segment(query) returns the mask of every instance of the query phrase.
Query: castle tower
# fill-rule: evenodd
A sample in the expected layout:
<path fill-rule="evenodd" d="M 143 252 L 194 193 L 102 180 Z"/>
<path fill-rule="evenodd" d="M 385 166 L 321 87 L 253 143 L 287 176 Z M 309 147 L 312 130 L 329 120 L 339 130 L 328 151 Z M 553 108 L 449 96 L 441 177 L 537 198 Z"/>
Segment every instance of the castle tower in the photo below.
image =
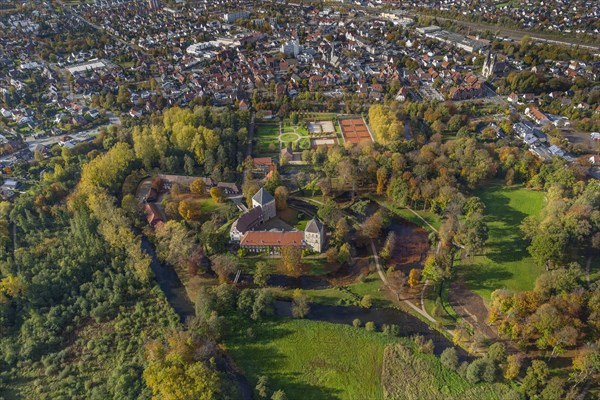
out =
<path fill-rule="evenodd" d="M 312 251 L 320 253 L 324 250 L 325 238 L 325 231 L 323 225 L 318 219 L 314 218 L 306 224 L 304 237 L 305 243 Z"/>
<path fill-rule="evenodd" d="M 252 207 L 254 208 L 260 206 L 262 211 L 261 212 L 261 222 L 265 222 L 275 217 L 276 215 L 276 209 L 275 200 L 273 196 L 267 191 L 263 187 L 252 197 Z"/>

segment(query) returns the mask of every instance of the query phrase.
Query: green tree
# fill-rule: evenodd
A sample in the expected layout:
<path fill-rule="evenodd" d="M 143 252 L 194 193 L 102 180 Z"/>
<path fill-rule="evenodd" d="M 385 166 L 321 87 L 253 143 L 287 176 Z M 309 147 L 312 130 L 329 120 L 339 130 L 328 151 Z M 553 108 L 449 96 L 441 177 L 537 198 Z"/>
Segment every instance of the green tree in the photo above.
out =
<path fill-rule="evenodd" d="M 459 362 L 457 352 L 454 347 L 449 347 L 444 350 L 440 356 L 440 361 L 442 365 L 446 368 L 453 370 L 457 370 Z"/>
<path fill-rule="evenodd" d="M 260 289 L 255 298 L 252 307 L 251 319 L 255 320 L 259 320 L 265 317 L 272 315 L 273 311 L 273 307 L 272 309 L 274 299 L 271 291 L 267 289 Z"/>
<path fill-rule="evenodd" d="M 526 374 L 522 382 L 521 388 L 521 392 L 532 398 L 533 398 L 539 394 L 548 380 L 549 370 L 545 362 L 538 360 L 533 360 L 531 366 L 527 368 Z"/>
<path fill-rule="evenodd" d="M 270 276 L 271 269 L 267 263 L 263 261 L 258 261 L 255 266 L 255 271 L 253 279 L 254 283 L 258 286 L 262 287 L 266 286 Z"/>

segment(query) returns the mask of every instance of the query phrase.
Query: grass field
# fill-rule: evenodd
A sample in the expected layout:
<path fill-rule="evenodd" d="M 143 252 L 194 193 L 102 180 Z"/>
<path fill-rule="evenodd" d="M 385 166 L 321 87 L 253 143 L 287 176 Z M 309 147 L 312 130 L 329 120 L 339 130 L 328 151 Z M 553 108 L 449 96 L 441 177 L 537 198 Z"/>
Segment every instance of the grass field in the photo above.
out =
<path fill-rule="evenodd" d="M 303 290 L 303 293 L 309 296 L 311 302 L 329 305 L 351 304 L 356 301 L 353 295 L 357 295 L 359 299 L 368 294 L 372 296 L 374 307 L 391 307 L 393 304 L 386 295 L 385 291 L 383 290 L 381 281 L 377 273 L 372 273 L 362 281 L 345 286 L 350 293 L 337 289 L 333 287 L 324 289 L 315 289 Z M 277 291 L 280 297 L 292 298 L 293 290 L 281 290 Z"/>
<path fill-rule="evenodd" d="M 475 385 L 471 385 L 461 376 L 455 372 L 442 367 L 438 359 L 431 355 L 416 353 L 409 347 L 401 344 L 389 346 L 385 349 L 382 379 L 384 390 L 384 400 L 411 400 L 416 399 L 439 400 L 457 400 L 461 399 L 494 400 L 509 398 L 515 398 L 516 393 L 509 394 L 511 390 L 507 385 L 499 383 L 486 383 Z"/>
<path fill-rule="evenodd" d="M 429 211 L 418 210 L 414 210 L 418 215 L 418 216 L 409 209 L 397 207 L 377 197 L 371 196 L 371 199 L 377 202 L 389 210 L 396 215 L 424 229 L 428 232 L 432 231 L 431 227 L 426 224 L 428 223 L 436 229 L 439 229 L 441 225 L 441 218 L 439 215 Z"/>
<path fill-rule="evenodd" d="M 235 330 L 225 340 L 226 350 L 241 368 L 249 380 L 251 387 L 255 385 L 260 375 L 268 376 L 271 390 L 283 389 L 289 399 L 317 400 L 334 399 L 382 399 L 381 376 L 384 349 L 386 345 L 401 340 L 378 333 L 369 332 L 362 328 L 316 321 L 280 319 L 279 320 L 251 324 L 244 321 L 235 321 Z M 247 335 L 249 326 L 252 330 L 252 335 Z"/>
<path fill-rule="evenodd" d="M 489 228 L 489 238 L 487 242 L 485 255 L 462 260 L 459 270 L 468 287 L 487 300 L 494 289 L 503 288 L 514 290 L 532 290 L 536 278 L 543 271 L 543 267 L 537 266 L 527 251 L 528 244 L 523 240 L 519 226 L 525 217 L 539 213 L 544 205 L 545 199 L 543 192 L 529 190 L 518 186 L 506 187 L 498 185 L 485 188 L 475 193 L 486 204 L 485 218 Z"/>
<path fill-rule="evenodd" d="M 258 155 L 267 155 L 278 154 L 279 148 L 279 142 L 278 138 L 279 134 L 279 129 L 278 125 L 272 124 L 256 124 L 256 135 L 257 143 L 255 147 L 254 152 Z M 275 148 L 274 152 L 269 150 L 269 145 L 272 143 Z"/>

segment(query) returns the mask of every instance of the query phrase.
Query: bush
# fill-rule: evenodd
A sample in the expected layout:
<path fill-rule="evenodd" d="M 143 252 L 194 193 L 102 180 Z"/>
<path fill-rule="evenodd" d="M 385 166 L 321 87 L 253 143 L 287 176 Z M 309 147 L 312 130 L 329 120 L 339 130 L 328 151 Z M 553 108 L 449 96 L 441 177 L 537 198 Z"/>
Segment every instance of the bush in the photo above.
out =
<path fill-rule="evenodd" d="M 358 328 L 359 327 L 360 327 L 362 323 L 360 319 L 356 318 L 358 319 L 354 319 L 352 323 L 353 326 Z"/>
<path fill-rule="evenodd" d="M 469 365 L 468 362 L 464 361 L 459 365 L 456 372 L 461 376 L 464 377 L 466 377 L 466 372 L 467 370 Z"/>
<path fill-rule="evenodd" d="M 376 329 L 375 323 L 371 321 L 370 321 L 365 324 L 366 331 L 375 331 Z"/>
<path fill-rule="evenodd" d="M 422 335 L 415 335 L 413 339 L 417 347 L 418 351 L 424 354 L 432 354 L 434 349 L 434 345 L 432 340 L 430 338 L 427 342 Z"/>
<path fill-rule="evenodd" d="M 392 336 L 398 336 L 400 332 L 400 329 L 398 325 L 393 324 L 389 325 L 385 324 L 382 327 L 382 331 L 385 335 Z"/>
<path fill-rule="evenodd" d="M 364 308 L 371 308 L 373 304 L 372 297 L 373 296 L 368 295 L 364 295 L 360 302 L 360 306 Z"/>
<path fill-rule="evenodd" d="M 457 369 L 459 365 L 458 360 L 457 350 L 453 347 L 449 347 L 444 350 L 440 356 L 440 361 L 442 365 L 446 368 L 453 370 Z"/>

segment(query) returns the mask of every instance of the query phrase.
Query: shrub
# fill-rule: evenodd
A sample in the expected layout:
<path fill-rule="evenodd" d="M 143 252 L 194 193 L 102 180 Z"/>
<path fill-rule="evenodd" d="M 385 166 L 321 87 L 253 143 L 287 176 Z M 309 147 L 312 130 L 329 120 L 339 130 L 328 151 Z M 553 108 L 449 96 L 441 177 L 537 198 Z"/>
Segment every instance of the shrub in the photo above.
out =
<path fill-rule="evenodd" d="M 373 304 L 372 297 L 373 296 L 366 294 L 368 295 L 363 296 L 363 297 L 360 302 L 360 306 L 364 308 L 371 308 Z"/>
<path fill-rule="evenodd" d="M 366 331 L 375 331 L 376 329 L 375 323 L 371 321 L 370 321 L 365 324 Z"/>
<path fill-rule="evenodd" d="M 454 347 L 449 347 L 444 350 L 440 356 L 440 361 L 443 366 L 451 370 L 455 370 L 459 367 L 457 351 Z"/>
<path fill-rule="evenodd" d="M 352 325 L 355 327 L 360 327 L 361 325 L 361 320 L 357 318 L 353 320 Z"/>
<path fill-rule="evenodd" d="M 382 327 L 382 331 L 385 335 L 392 336 L 398 336 L 400 332 L 400 329 L 398 325 L 393 324 L 389 325 L 385 324 Z"/>

